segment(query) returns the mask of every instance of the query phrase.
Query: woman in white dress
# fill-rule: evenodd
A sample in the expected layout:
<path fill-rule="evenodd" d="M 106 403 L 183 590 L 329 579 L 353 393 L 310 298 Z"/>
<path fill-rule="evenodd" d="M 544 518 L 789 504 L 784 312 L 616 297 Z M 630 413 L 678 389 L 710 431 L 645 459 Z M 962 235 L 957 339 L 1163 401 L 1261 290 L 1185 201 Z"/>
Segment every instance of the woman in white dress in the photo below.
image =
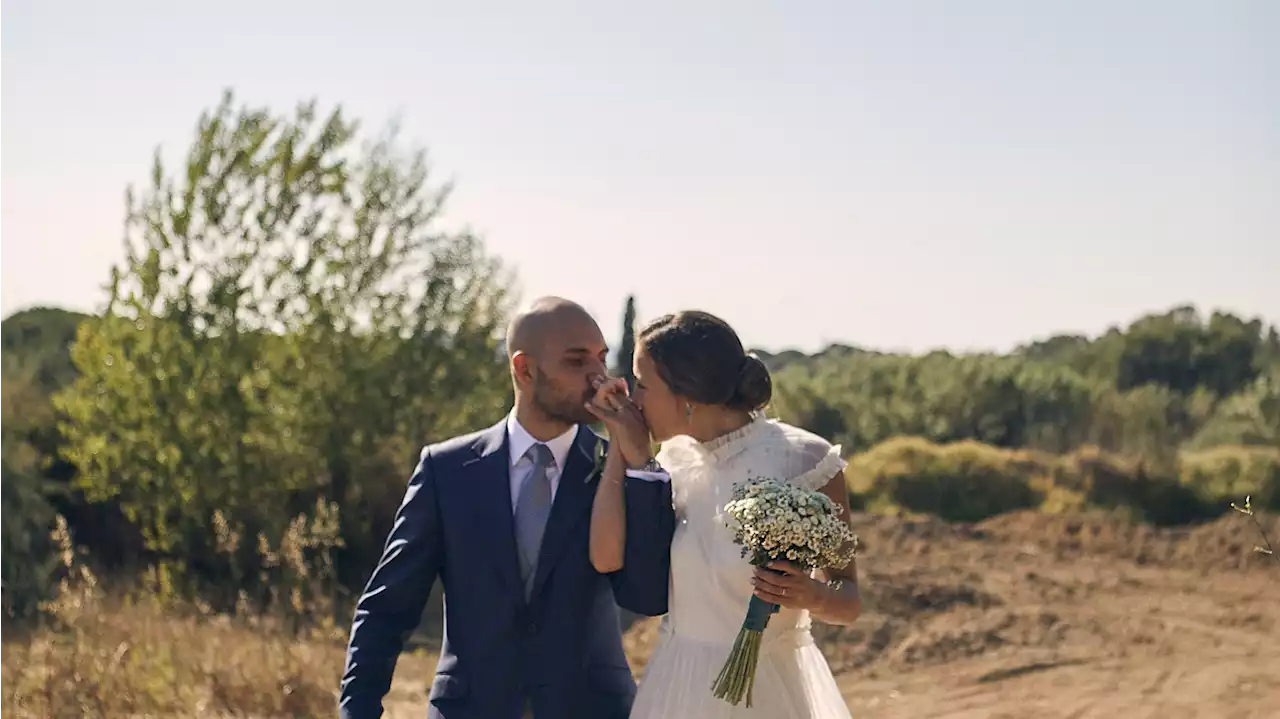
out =
<path fill-rule="evenodd" d="M 772 572 L 751 566 L 725 526 L 722 512 L 735 484 L 754 476 L 772 476 L 825 493 L 849 514 L 840 448 L 805 430 L 765 418 L 759 412 L 772 396 L 770 373 L 757 358 L 746 355 L 736 333 L 722 320 L 703 312 L 684 312 L 659 318 L 639 332 L 634 367 L 636 386 L 629 398 L 623 380 L 604 381 L 589 406 L 607 426 L 612 442 L 591 519 L 591 560 L 599 572 L 620 570 L 626 536 L 620 479 L 627 468 L 656 470 L 655 463 L 670 474 L 677 522 L 672 541 L 669 608 L 630 714 L 633 719 L 843 718 L 851 716 L 827 664 L 810 633 L 811 616 L 827 623 L 851 624 L 862 611 L 855 565 L 817 577 L 783 561 Z M 763 635 L 751 706 L 731 704 L 713 695 L 712 686 L 731 650 L 753 593 L 783 608 L 771 617 Z M 650 436 L 662 446 L 656 457 L 650 457 Z"/>

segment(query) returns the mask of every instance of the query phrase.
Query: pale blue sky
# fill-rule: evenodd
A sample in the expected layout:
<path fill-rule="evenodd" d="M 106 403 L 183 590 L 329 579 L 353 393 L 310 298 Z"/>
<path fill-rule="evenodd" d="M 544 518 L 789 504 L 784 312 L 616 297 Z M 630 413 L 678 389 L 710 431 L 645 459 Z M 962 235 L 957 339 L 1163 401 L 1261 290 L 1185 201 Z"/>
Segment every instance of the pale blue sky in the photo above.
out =
<path fill-rule="evenodd" d="M 637 292 L 641 317 L 692 306 L 724 315 L 752 346 L 814 349 L 834 340 L 882 348 L 997 348 L 1060 331 L 1100 332 L 1110 324 L 1185 301 L 1280 320 L 1280 6 L 1273 0 L 753 2 L 578 3 L 183 1 L 45 2 L 6 0 L 1 22 L 3 59 L 3 315 L 36 303 L 97 309 L 110 265 L 119 259 L 124 186 L 145 180 L 155 145 L 175 155 L 189 142 L 196 118 L 230 85 L 242 100 L 286 109 L 307 96 L 343 104 L 373 127 L 399 112 L 407 136 L 429 145 L 439 171 L 459 182 L 449 218 L 473 226 L 518 271 L 525 297 L 556 292 L 582 301 L 614 336 L 626 292 Z"/>

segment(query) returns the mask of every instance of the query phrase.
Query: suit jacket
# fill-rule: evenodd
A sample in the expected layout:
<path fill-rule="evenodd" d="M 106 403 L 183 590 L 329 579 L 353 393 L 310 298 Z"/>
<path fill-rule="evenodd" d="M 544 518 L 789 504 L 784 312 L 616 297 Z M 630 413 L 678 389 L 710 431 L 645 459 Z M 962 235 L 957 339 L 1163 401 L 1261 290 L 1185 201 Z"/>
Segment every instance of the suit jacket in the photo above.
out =
<path fill-rule="evenodd" d="M 586 481 L 593 467 L 595 444 L 602 439 L 587 427 L 580 427 L 560 479 L 541 546 L 531 599 L 526 601 L 519 573 L 509 480 L 506 421 L 485 430 L 425 447 L 410 481 L 381 557 L 356 608 L 341 685 L 340 712 L 344 719 L 379 718 L 402 645 L 418 624 L 433 583 L 439 578 L 443 585 L 445 610 L 443 646 L 430 693 L 429 719 L 518 719 L 527 700 L 539 719 L 627 717 L 636 688 L 622 648 L 618 605 L 645 616 L 667 613 L 670 543 L 675 524 L 669 483 L 626 478 L 627 538 L 623 570 L 606 575 L 595 572 L 588 557 L 589 517 L 599 478 Z"/>

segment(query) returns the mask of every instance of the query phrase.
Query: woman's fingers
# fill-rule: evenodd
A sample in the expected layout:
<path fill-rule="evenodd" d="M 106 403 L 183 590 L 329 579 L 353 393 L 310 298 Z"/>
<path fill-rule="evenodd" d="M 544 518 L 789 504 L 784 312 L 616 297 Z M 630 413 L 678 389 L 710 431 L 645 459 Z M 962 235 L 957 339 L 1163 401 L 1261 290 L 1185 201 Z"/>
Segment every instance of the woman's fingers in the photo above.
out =
<path fill-rule="evenodd" d="M 758 585 L 753 594 L 761 599 L 771 604 L 775 604 L 781 606 L 786 606 L 788 601 L 786 595 L 779 590 L 773 590 Z"/>
<path fill-rule="evenodd" d="M 782 572 L 788 575 L 799 577 L 808 575 L 793 563 L 783 560 L 774 560 L 769 562 L 767 566 L 771 569 Z"/>
<path fill-rule="evenodd" d="M 612 410 L 616 412 L 621 412 L 624 406 L 622 401 L 615 389 L 604 396 L 605 401 Z"/>
<path fill-rule="evenodd" d="M 775 574 L 767 570 L 757 568 L 754 573 L 753 582 L 759 587 L 764 587 L 776 590 L 786 589 L 791 583 L 789 576 Z"/>
<path fill-rule="evenodd" d="M 598 411 L 612 413 L 618 410 L 610 400 L 610 389 L 605 385 L 600 385 L 592 398 L 590 403 L 594 405 Z"/>

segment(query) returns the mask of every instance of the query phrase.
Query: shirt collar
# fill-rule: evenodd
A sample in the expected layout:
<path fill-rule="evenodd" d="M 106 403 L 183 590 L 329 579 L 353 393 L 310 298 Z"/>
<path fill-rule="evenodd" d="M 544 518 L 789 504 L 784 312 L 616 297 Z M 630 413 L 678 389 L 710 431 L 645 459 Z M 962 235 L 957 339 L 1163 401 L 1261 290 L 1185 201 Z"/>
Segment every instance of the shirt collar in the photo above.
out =
<path fill-rule="evenodd" d="M 506 427 L 509 438 L 509 462 L 512 467 L 523 458 L 530 447 L 538 441 L 517 421 L 514 411 L 507 418 Z M 568 454 L 573 444 L 579 427 L 574 425 L 564 433 L 545 443 L 551 451 L 557 467 L 560 471 L 564 469 Z"/>

